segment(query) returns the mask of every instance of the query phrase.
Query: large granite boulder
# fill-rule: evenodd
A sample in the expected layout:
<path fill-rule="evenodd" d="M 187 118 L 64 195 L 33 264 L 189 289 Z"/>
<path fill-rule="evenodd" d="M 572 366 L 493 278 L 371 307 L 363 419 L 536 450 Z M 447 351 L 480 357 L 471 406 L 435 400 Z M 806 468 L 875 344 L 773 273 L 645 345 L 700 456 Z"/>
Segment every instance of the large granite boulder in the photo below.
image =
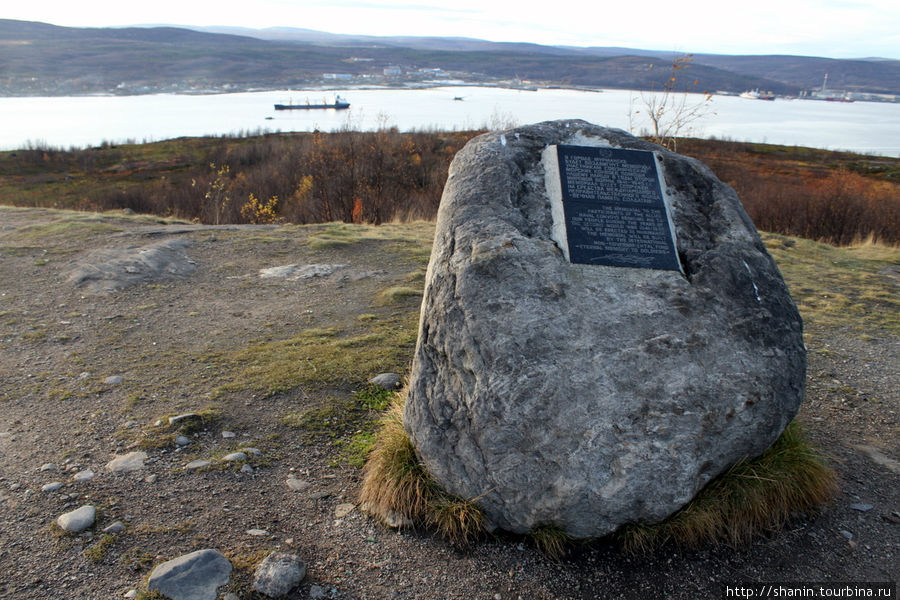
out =
<path fill-rule="evenodd" d="M 806 364 L 801 320 L 779 272 L 732 189 L 717 179 L 705 165 L 619 131 L 578 121 L 558 121 L 483 135 L 471 141 L 454 159 L 440 207 L 403 423 L 426 469 L 448 492 L 478 501 L 490 526 L 522 534 L 542 524 L 554 524 L 578 539 L 604 535 L 629 522 L 662 520 L 686 504 L 705 484 L 743 458 L 757 456 L 773 443 L 795 414 L 803 395 Z M 541 154 L 550 144 L 601 145 L 656 151 L 684 272 L 571 264 L 552 239 L 552 218 Z"/>

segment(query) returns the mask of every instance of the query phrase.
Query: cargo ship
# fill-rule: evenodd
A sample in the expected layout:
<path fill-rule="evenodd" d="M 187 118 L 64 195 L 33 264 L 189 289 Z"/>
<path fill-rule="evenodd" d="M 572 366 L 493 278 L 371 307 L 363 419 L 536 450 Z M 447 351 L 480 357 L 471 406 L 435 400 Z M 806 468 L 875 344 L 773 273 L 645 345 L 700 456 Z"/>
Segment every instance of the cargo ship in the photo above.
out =
<path fill-rule="evenodd" d="M 328 103 L 312 104 L 308 101 L 304 104 L 275 104 L 274 106 L 275 110 L 300 110 L 323 109 L 330 109 L 341 110 L 350 108 L 350 103 L 338 96 L 336 96 L 333 103 Z"/>

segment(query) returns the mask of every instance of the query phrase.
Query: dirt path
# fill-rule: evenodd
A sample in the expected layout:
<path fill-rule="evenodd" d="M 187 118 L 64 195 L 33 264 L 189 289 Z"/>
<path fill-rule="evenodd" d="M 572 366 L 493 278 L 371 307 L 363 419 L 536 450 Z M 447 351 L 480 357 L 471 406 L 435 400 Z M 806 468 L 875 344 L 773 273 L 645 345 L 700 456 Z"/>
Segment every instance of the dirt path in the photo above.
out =
<path fill-rule="evenodd" d="M 396 532 L 383 528 L 355 509 L 339 519 L 336 508 L 357 501 L 359 451 L 377 414 L 361 390 L 366 379 L 382 371 L 402 371 L 410 357 L 430 230 L 426 224 L 377 229 L 336 226 L 211 228 L 119 215 L 102 216 L 0 208 L 0 507 L 0 597 L 21 599 L 66 598 L 118 598 L 142 585 L 154 564 L 204 547 L 220 549 L 236 568 L 229 589 L 244 598 L 251 568 L 271 550 L 297 552 L 309 565 L 308 577 L 291 597 L 459 599 L 719 598 L 726 582 L 891 581 L 900 570 L 900 452 L 897 445 L 900 342 L 896 336 L 811 326 L 809 394 L 799 420 L 835 463 L 843 491 L 820 515 L 798 515 L 790 527 L 746 548 L 669 549 L 650 556 L 628 557 L 606 542 L 577 548 L 561 564 L 548 561 L 524 539 L 490 539 L 464 553 L 422 532 Z M 97 523 L 88 534 L 64 535 L 51 525 L 59 515 L 87 503 L 99 507 Z M 113 457 L 140 448 L 149 454 L 143 470 L 114 474 L 105 468 Z M 201 412 L 205 420 L 195 431 L 178 431 L 164 418 L 186 412 Z M 222 463 L 222 455 L 249 446 L 262 451 L 239 464 Z M 183 467 L 193 459 L 211 460 L 210 468 L 189 471 Z M 122 533 L 104 534 L 101 530 L 117 520 L 127 525 Z M 94 478 L 76 484 L 73 474 L 92 469 Z M 289 477 L 309 484 L 296 492 L 285 484 Z M 57 480 L 64 486 L 45 493 L 41 487 Z M 174 436 L 184 433 L 191 444 L 178 447 Z"/>

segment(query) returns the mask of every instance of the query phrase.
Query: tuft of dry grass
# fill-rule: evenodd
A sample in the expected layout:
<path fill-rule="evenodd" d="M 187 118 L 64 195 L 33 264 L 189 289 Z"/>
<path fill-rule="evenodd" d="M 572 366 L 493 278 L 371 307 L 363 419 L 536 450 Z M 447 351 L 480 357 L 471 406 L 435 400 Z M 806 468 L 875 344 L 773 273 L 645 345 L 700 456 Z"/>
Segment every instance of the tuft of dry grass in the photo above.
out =
<path fill-rule="evenodd" d="M 428 505 L 434 493 L 435 484 L 419 462 L 412 444 L 402 425 L 403 401 L 398 398 L 389 407 L 381 420 L 376 440 L 363 471 L 363 483 L 359 501 L 372 514 L 388 522 L 396 521 L 398 517 L 416 524 L 427 521 Z"/>
<path fill-rule="evenodd" d="M 814 510 L 829 500 L 837 490 L 836 475 L 807 441 L 798 423 L 790 424 L 772 446 L 758 458 L 741 461 L 709 484 L 685 507 L 662 522 L 654 525 L 640 524 L 629 525 L 620 532 L 619 539 L 627 552 L 647 552 L 668 543 L 687 546 L 724 541 L 735 547 L 746 544 L 755 536 L 783 527 L 794 512 Z"/>
<path fill-rule="evenodd" d="M 434 499 L 428 504 L 427 522 L 439 532 L 442 537 L 458 548 L 468 548 L 485 530 L 485 521 L 484 514 L 474 500 L 466 500 L 444 493 L 438 493 Z"/>
<path fill-rule="evenodd" d="M 668 543 L 687 546 L 724 541 L 733 546 L 745 545 L 756 536 L 783 527 L 794 512 L 814 510 L 832 497 L 837 489 L 835 473 L 809 444 L 798 424 L 791 423 L 772 446 L 758 458 L 741 461 L 705 487 L 689 504 L 660 524 L 629 524 L 616 534 L 624 550 L 631 553 L 652 551 Z M 360 502 L 365 511 L 392 525 L 420 525 L 432 528 L 457 547 L 466 548 L 486 531 L 484 516 L 475 499 L 462 499 L 446 493 L 430 476 L 419 461 L 414 448 L 402 425 L 404 394 L 398 394 L 382 418 L 373 448 L 364 467 Z M 557 525 L 546 524 L 536 527 L 530 534 L 537 547 L 552 560 L 562 559 L 573 539 Z"/>
<path fill-rule="evenodd" d="M 537 547 L 545 556 L 554 561 L 558 561 L 565 557 L 568 547 L 571 545 L 573 538 L 560 527 L 552 524 L 545 524 L 534 528 L 530 534 L 531 537 Z"/>
<path fill-rule="evenodd" d="M 376 439 L 363 470 L 363 484 L 359 501 L 366 511 L 389 524 L 406 524 L 430 527 L 455 546 L 465 549 L 484 532 L 484 516 L 475 499 L 462 499 L 446 492 L 431 478 L 419 461 L 414 448 L 402 425 L 402 417 L 405 393 L 398 393 L 382 418 Z"/>

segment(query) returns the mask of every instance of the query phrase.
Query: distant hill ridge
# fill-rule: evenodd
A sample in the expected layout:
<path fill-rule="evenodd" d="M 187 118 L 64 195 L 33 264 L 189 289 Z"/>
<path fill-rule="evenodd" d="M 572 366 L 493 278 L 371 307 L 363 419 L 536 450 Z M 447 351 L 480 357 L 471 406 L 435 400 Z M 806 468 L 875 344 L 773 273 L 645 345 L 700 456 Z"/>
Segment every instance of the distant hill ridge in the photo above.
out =
<path fill-rule="evenodd" d="M 378 82 L 386 67 L 397 65 L 414 74 L 420 69 L 438 69 L 475 83 L 502 80 L 531 80 L 554 85 L 660 90 L 671 72 L 672 52 L 622 48 L 553 46 L 525 43 L 504 43 L 465 38 L 353 36 L 282 27 L 258 30 L 242 28 L 194 28 L 171 26 L 112 28 L 69 28 L 40 23 L 0 19 L 0 95 L 61 94 L 110 92 L 139 93 L 171 89 L 176 91 L 295 87 L 320 83 L 324 73 L 341 73 Z M 751 56 L 696 54 L 682 82 L 694 91 L 727 91 L 736 93 L 755 88 L 770 90 L 780 95 L 820 87 L 826 72 L 832 89 L 900 95 L 900 61 L 889 59 L 844 59 L 775 55 Z"/>

